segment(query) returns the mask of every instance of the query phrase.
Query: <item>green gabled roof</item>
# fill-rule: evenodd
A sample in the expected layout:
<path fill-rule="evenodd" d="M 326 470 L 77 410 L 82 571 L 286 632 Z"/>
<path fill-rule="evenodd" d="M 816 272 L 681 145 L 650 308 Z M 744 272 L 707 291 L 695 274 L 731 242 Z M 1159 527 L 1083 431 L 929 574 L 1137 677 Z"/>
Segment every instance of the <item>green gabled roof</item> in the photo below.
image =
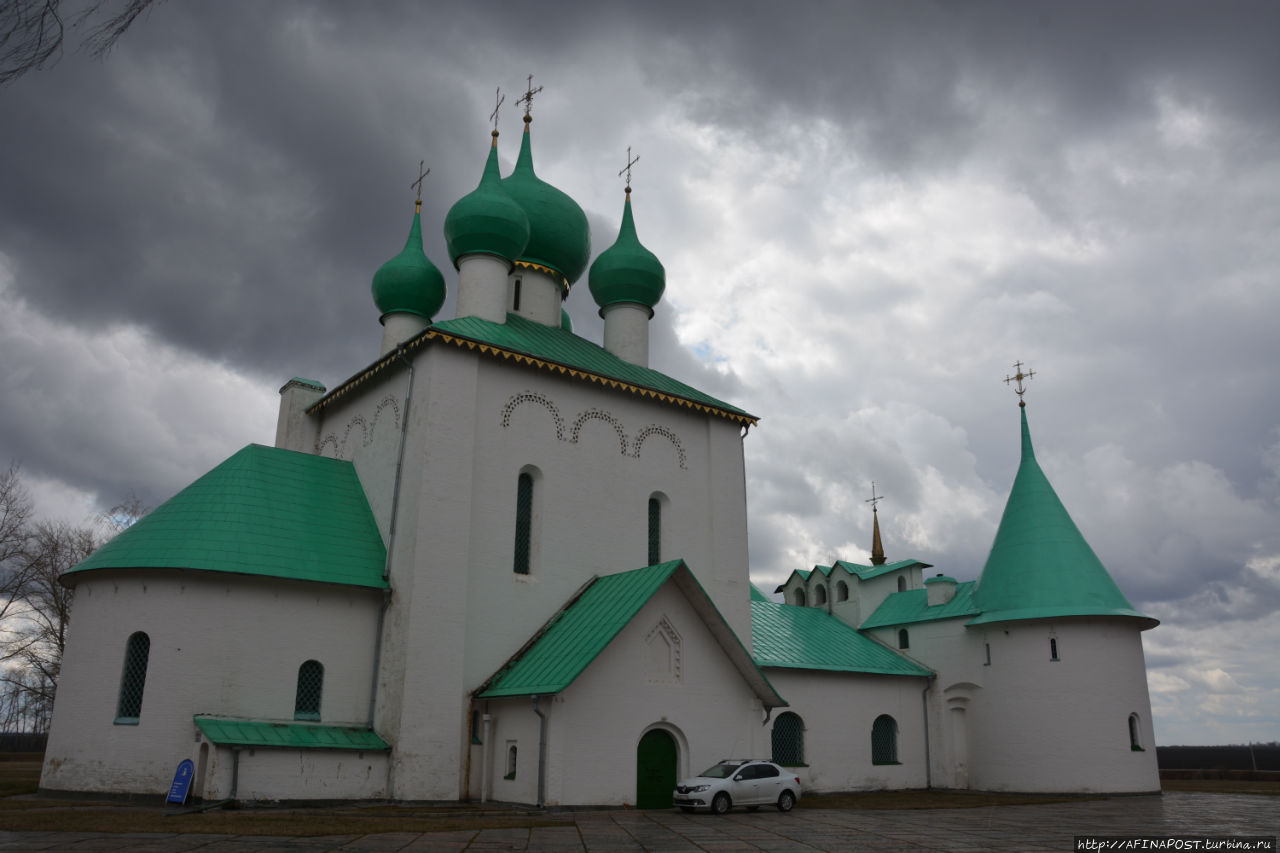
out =
<path fill-rule="evenodd" d="M 971 599 L 977 582 L 957 583 L 954 597 L 946 603 L 930 607 L 927 603 L 927 589 L 907 590 L 890 594 L 860 627 L 866 629 L 893 626 L 975 615 L 980 612 Z"/>
<path fill-rule="evenodd" d="M 869 580 L 887 573 L 915 566 L 922 568 L 930 568 L 931 564 L 926 563 L 913 559 L 906 559 L 878 566 L 858 564 L 839 560 L 835 564 L 855 575 L 861 580 Z"/>
<path fill-rule="evenodd" d="M 509 313 L 506 323 L 500 324 L 474 317 L 464 317 L 436 323 L 403 345 L 409 353 L 435 342 L 443 342 L 521 364 L 725 418 L 740 424 L 755 425 L 759 418 L 652 369 L 626 362 L 601 347 L 562 328 L 549 326 Z M 315 412 L 399 362 L 399 350 L 387 354 L 316 402 L 307 412 Z"/>
<path fill-rule="evenodd" d="M 1035 459 L 1024 406 L 1021 411 L 1021 461 L 992 547 L 972 598 L 982 614 L 970 623 L 974 625 L 1016 620 L 1076 616 L 1121 616 L 1144 620 L 1150 628 L 1159 622 L 1135 611 L 1081 534 Z"/>
<path fill-rule="evenodd" d="M 750 584 L 750 601 L 769 601 L 768 597 L 753 584 Z"/>
<path fill-rule="evenodd" d="M 821 609 L 791 606 L 770 602 L 753 601 L 751 605 L 754 658 L 757 666 L 912 676 L 930 676 L 932 672 L 860 633 L 846 623 Z"/>
<path fill-rule="evenodd" d="M 249 445 L 179 492 L 62 576 L 65 582 L 74 583 L 77 575 L 99 569 L 170 568 L 235 573 L 379 588 L 388 586 L 382 577 L 385 560 L 385 548 L 352 463 L 260 445 Z"/>
<path fill-rule="evenodd" d="M 210 742 L 223 745 L 270 748 L 309 749 L 381 750 L 389 750 L 389 745 L 369 728 L 308 723 L 230 718 L 196 715 L 193 722 Z"/>
<path fill-rule="evenodd" d="M 669 579 L 676 582 L 749 685 L 769 708 L 786 705 L 768 682 L 683 561 L 676 560 L 594 579 L 543 627 L 533 640 L 475 692 L 479 698 L 557 694 L 567 688 L 597 657 Z"/>
<path fill-rule="evenodd" d="M 781 592 L 791 580 L 795 576 L 799 576 L 801 580 L 807 580 L 812 570 L 804 569 L 797 569 L 792 572 L 783 583 L 777 586 L 775 590 L 775 593 Z M 819 569 L 824 568 L 819 566 Z"/>

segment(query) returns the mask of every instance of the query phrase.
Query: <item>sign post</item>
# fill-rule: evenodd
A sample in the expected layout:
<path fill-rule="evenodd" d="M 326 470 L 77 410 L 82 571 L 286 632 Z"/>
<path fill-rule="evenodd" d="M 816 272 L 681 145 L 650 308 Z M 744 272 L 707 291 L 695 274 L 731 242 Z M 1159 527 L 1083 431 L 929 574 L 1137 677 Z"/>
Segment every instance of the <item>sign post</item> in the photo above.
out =
<path fill-rule="evenodd" d="M 194 762 L 190 759 L 184 759 L 177 767 L 173 781 L 165 803 L 172 803 L 183 804 L 187 799 L 194 773 Z"/>

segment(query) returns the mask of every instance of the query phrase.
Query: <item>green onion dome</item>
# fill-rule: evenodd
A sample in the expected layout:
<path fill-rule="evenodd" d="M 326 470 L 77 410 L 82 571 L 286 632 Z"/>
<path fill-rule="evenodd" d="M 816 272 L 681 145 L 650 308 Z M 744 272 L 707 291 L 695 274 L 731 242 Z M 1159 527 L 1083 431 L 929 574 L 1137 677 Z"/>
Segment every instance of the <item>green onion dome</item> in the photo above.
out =
<path fill-rule="evenodd" d="M 375 304 L 383 316 L 392 313 L 406 313 L 418 315 L 430 320 L 443 304 L 446 291 L 445 281 L 440 271 L 425 255 L 422 244 L 419 202 L 405 246 L 401 252 L 378 269 L 372 280 L 372 293 Z"/>
<path fill-rule="evenodd" d="M 589 276 L 589 286 L 592 296 L 601 309 L 614 304 L 628 302 L 641 304 L 651 309 L 660 299 L 665 289 L 665 270 L 658 258 L 640 243 L 636 235 L 628 188 L 619 235 L 615 243 L 599 255 L 591 266 Z"/>
<path fill-rule="evenodd" d="M 495 131 L 493 140 L 480 182 L 476 189 L 456 202 L 446 216 L 444 226 L 446 243 L 455 269 L 462 255 L 479 253 L 494 255 L 513 263 L 523 253 L 530 238 L 530 223 L 525 211 L 505 190 L 499 172 L 497 156 L 497 136 Z"/>
<path fill-rule="evenodd" d="M 537 177 L 533 169 L 528 115 L 519 155 L 514 171 L 502 181 L 503 187 L 527 214 L 531 229 L 528 245 L 517 259 L 517 264 L 549 270 L 566 289 L 583 274 L 590 256 L 590 232 L 587 219 L 582 209 L 568 195 Z"/>

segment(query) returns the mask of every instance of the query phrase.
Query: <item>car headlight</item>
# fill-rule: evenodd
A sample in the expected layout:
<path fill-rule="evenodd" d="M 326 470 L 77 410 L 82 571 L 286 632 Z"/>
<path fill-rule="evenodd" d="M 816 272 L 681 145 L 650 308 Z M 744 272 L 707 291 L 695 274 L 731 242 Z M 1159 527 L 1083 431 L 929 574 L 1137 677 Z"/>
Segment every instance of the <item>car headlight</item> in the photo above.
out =
<path fill-rule="evenodd" d="M 689 788 L 689 793 L 696 793 L 703 792 L 709 789 L 711 785 L 700 785 Z"/>

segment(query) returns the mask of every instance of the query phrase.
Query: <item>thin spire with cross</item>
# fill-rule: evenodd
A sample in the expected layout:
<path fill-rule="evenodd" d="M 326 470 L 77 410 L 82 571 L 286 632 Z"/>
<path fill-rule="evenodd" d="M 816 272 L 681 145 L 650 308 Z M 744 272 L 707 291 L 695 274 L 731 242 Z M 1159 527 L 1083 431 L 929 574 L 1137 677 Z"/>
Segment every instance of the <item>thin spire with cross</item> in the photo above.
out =
<path fill-rule="evenodd" d="M 872 566 L 881 566 L 886 562 L 879 527 L 877 505 L 885 496 L 876 494 L 874 480 L 872 486 L 872 498 L 865 501 L 872 504 L 873 510 L 873 538 L 871 560 Z"/>
<path fill-rule="evenodd" d="M 532 87 L 532 80 L 533 74 L 529 74 L 528 77 L 527 89 L 524 95 L 516 101 L 517 106 L 523 104 L 525 108 L 525 113 L 524 120 L 527 125 L 531 120 L 531 107 L 534 95 L 541 92 L 544 86 Z"/>
<path fill-rule="evenodd" d="M 498 128 L 497 130 L 499 110 L 505 100 L 505 96 L 501 92 L 500 87 L 496 87 L 495 92 L 495 107 L 489 118 L 493 122 L 494 128 L 491 134 L 496 138 L 498 135 Z"/>
<path fill-rule="evenodd" d="M 629 196 L 631 189 L 631 171 L 633 166 L 640 159 L 637 154 L 633 159 L 631 151 L 631 146 L 627 147 L 627 162 L 624 168 L 618 172 L 619 177 L 625 173 L 626 179 L 625 193 Z"/>
<path fill-rule="evenodd" d="M 1023 373 L 1023 364 L 1020 360 L 1015 362 L 1014 366 L 1016 373 L 1012 376 L 1007 376 L 1003 381 L 1007 384 L 1016 382 L 1014 389 L 1019 399 L 1019 407 L 1025 407 L 1025 403 L 1022 398 L 1026 390 L 1024 384 L 1024 380 L 1032 378 L 1036 373 L 1029 369 Z"/>
<path fill-rule="evenodd" d="M 419 173 L 417 179 L 409 185 L 416 190 L 416 212 L 420 212 L 421 204 L 421 189 L 423 180 L 430 172 L 430 168 L 423 169 L 425 160 L 420 160 Z"/>

